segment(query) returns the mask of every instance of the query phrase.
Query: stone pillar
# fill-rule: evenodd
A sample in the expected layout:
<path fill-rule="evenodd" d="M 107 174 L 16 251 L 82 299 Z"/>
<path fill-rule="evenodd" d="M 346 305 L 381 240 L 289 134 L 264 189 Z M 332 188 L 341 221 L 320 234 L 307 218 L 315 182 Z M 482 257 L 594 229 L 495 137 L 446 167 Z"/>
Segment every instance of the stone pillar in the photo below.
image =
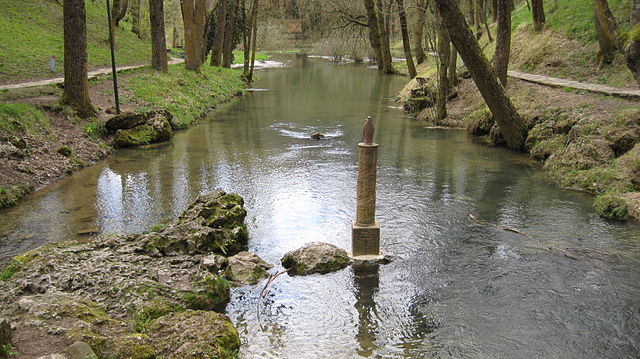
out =
<path fill-rule="evenodd" d="M 358 170 L 356 220 L 352 224 L 352 255 L 355 256 L 371 255 L 376 256 L 380 255 L 380 248 L 379 244 L 380 232 L 380 228 L 379 224 L 375 219 L 376 190 L 377 154 L 378 144 L 372 143 L 373 133 L 373 126 L 371 118 L 369 116 L 365 122 L 364 131 L 363 142 L 358 144 L 359 150 L 359 154 L 358 159 L 359 163 Z"/>

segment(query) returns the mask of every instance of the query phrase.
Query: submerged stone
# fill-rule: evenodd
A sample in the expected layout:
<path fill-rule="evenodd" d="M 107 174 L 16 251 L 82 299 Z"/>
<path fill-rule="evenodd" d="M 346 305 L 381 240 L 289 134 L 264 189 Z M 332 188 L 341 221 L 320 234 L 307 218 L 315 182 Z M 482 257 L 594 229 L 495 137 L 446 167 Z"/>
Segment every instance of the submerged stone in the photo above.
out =
<path fill-rule="evenodd" d="M 334 245 L 321 242 L 312 242 L 296 250 L 286 253 L 281 260 L 282 264 L 286 269 L 290 269 L 289 274 L 294 275 L 305 275 L 315 273 L 327 273 L 339 270 L 347 267 L 350 263 L 350 259 L 346 251 Z"/>

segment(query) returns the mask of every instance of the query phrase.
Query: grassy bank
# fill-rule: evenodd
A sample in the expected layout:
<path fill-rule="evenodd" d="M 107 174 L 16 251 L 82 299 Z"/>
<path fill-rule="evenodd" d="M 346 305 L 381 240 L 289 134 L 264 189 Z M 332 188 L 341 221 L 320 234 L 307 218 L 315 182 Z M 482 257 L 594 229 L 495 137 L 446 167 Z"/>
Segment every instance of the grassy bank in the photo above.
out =
<path fill-rule="evenodd" d="M 203 65 L 200 73 L 185 70 L 183 63 L 169 66 L 169 72 L 165 74 L 149 69 L 143 69 L 125 78 L 125 90 L 130 93 L 130 99 L 136 103 L 138 110 L 157 109 L 167 109 L 174 115 L 180 128 L 185 128 L 197 121 L 205 114 L 212 109 L 234 97 L 241 94 L 244 88 L 244 84 L 241 78 L 241 71 Z"/>
<path fill-rule="evenodd" d="M 110 153 L 114 138 L 104 130 L 104 124 L 112 115 L 107 114 L 106 110 L 113 107 L 113 89 L 109 77 L 104 76 L 90 81 L 90 92 L 93 103 L 100 110 L 96 117 L 83 120 L 76 117 L 73 111 L 59 104 L 60 90 L 29 91 L 17 90 L 4 92 L 0 106 L 0 192 L 0 208 L 13 206 L 30 192 L 103 158 Z M 119 74 L 121 107 L 123 111 L 139 112 L 154 109 L 167 109 L 173 114 L 175 123 L 179 129 L 187 128 L 220 105 L 243 92 L 244 84 L 241 79 L 241 71 L 203 66 L 200 73 L 185 70 L 183 63 L 169 66 L 169 73 L 161 73 L 146 67 Z"/>
<path fill-rule="evenodd" d="M 0 16 L 0 83 L 18 82 L 30 79 L 62 76 L 64 62 L 62 1 L 23 0 L 19 1 L 1 0 L 2 8 Z M 105 0 L 86 1 L 88 59 L 90 68 L 106 67 L 110 66 L 110 55 L 108 43 L 108 31 Z M 116 53 L 119 65 L 125 65 L 146 63 L 150 61 L 150 42 L 138 39 L 130 30 L 130 24 L 123 21 L 116 30 Z M 53 74 L 49 69 L 49 58 L 52 54 L 56 59 L 56 70 Z"/>

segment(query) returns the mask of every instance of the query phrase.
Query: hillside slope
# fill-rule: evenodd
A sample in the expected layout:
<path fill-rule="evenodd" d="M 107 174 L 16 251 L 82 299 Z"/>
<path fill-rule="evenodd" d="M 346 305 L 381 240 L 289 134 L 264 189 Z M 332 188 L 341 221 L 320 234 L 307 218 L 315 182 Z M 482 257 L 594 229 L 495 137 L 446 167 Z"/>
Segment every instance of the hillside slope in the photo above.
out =
<path fill-rule="evenodd" d="M 0 0 L 0 48 L 0 84 L 15 83 L 27 80 L 63 76 L 63 26 L 62 1 L 50 0 Z M 89 69 L 110 66 L 110 58 L 106 12 L 106 0 L 86 1 L 88 53 Z M 116 58 L 118 65 L 142 64 L 150 61 L 150 42 L 138 39 L 130 30 L 130 23 L 122 22 L 116 33 Z M 56 70 L 53 74 L 49 69 L 49 58 L 52 54 L 56 59 Z"/>

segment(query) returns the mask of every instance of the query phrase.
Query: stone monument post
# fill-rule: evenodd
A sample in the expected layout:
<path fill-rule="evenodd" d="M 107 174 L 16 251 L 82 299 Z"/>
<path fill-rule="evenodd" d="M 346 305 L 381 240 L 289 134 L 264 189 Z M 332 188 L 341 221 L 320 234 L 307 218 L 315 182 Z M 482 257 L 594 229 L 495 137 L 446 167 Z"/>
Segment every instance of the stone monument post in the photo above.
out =
<path fill-rule="evenodd" d="M 378 144 L 373 143 L 374 126 L 370 115 L 365 121 L 363 132 L 363 142 L 358 144 L 359 150 L 358 163 L 357 198 L 356 221 L 352 222 L 352 254 L 354 257 L 361 256 L 380 256 L 380 228 L 379 223 L 375 219 L 376 191 L 377 153 Z"/>

